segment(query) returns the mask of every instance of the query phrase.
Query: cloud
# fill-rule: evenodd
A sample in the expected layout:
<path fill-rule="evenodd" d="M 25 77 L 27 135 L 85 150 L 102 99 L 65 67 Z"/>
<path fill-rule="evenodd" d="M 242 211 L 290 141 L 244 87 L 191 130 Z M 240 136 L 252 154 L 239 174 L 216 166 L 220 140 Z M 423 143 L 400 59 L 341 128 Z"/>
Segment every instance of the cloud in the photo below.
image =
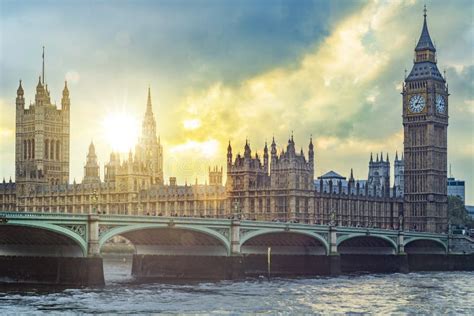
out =
<path fill-rule="evenodd" d="M 360 153 L 371 148 L 378 149 L 387 144 L 386 139 L 400 134 L 400 125 L 396 124 L 382 133 L 375 133 L 368 149 L 366 134 L 355 129 L 367 112 L 376 112 L 384 105 L 379 101 L 381 94 L 380 89 L 376 82 L 384 77 L 384 72 L 390 65 L 391 57 L 390 52 L 400 50 L 405 42 L 403 36 L 388 40 L 383 34 L 390 31 L 392 19 L 409 5 L 399 2 L 381 3 L 375 2 L 367 5 L 360 11 L 343 20 L 322 43 L 303 56 L 296 67 L 280 67 L 247 79 L 236 86 L 229 86 L 221 82 L 216 82 L 204 90 L 197 90 L 187 94 L 175 113 L 192 113 L 198 116 L 201 123 L 199 130 L 193 131 L 192 138 L 200 140 L 210 136 L 220 140 L 219 154 L 224 158 L 225 139 L 230 138 L 240 145 L 247 136 L 261 148 L 265 139 L 269 139 L 274 135 L 283 142 L 293 129 L 296 136 L 306 144 L 311 133 L 315 138 L 317 143 L 326 144 L 333 142 L 339 149 L 342 145 L 349 148 L 352 154 L 356 151 Z M 175 141 L 189 137 L 185 132 L 177 135 Z M 399 145 L 392 143 L 393 147 L 401 147 L 401 140 L 398 136 Z M 393 87 L 390 93 L 398 95 Z"/>
<path fill-rule="evenodd" d="M 119 5 L 91 2 L 71 2 L 66 5 L 45 6 L 30 2 L 7 2 L 7 10 L 0 10 L 0 25 L 4 31 L 1 44 L 12 49 L 2 52 L 0 63 L 0 126 L 2 130 L 14 130 L 14 97 L 19 77 L 23 78 L 27 101 L 33 97 L 41 60 L 40 46 L 47 46 L 46 77 L 54 99 L 61 96 L 64 75 L 77 83 L 71 88 L 71 177 L 81 178 L 88 144 L 93 137 L 100 160 L 105 163 L 111 149 L 110 144 L 102 138 L 101 121 L 109 115 L 124 110 L 135 117 L 143 117 L 146 103 L 146 87 L 150 84 L 158 129 L 164 149 L 165 177 L 177 175 L 179 183 L 199 177 L 201 183 L 207 174 L 207 165 L 225 165 L 225 150 L 230 138 L 235 153 L 242 150 L 246 138 L 250 139 L 252 150 L 261 152 L 265 141 L 275 136 L 280 150 L 293 130 L 297 144 L 306 150 L 311 134 L 316 144 L 316 174 L 332 169 L 347 175 L 352 166 L 357 177 L 366 178 L 369 151 L 400 152 L 403 148 L 400 93 L 404 70 L 412 67 L 413 49 L 421 31 L 423 2 L 417 1 L 325 2 L 300 0 L 298 6 L 282 0 L 270 8 L 266 2 L 211 2 L 207 5 L 153 2 L 147 3 L 122 1 Z M 474 42 L 470 1 L 452 3 L 435 0 L 428 3 L 428 22 L 431 34 L 437 45 L 440 70 L 446 69 L 450 88 L 449 160 L 460 177 L 464 177 L 468 184 L 474 182 L 474 152 L 473 74 L 472 49 Z M 0 143 L 2 173 L 8 175 L 14 172 L 14 135 L 6 132 Z M 123 25 L 132 16 L 136 18 L 136 24 Z M 24 45 L 20 48 L 15 44 L 20 40 Z M 44 29 L 50 30 L 44 40 Z M 57 24 L 68 27 L 58 29 Z"/>
<path fill-rule="evenodd" d="M 320 174 L 331 169 L 339 169 L 342 174 L 349 173 L 350 167 L 354 167 L 356 174 L 362 178 L 366 177 L 368 159 L 371 152 L 389 152 L 392 161 L 396 150 L 400 154 L 403 149 L 403 134 L 401 116 L 401 91 L 404 67 L 410 69 L 415 40 L 420 35 L 422 22 L 421 7 L 414 1 L 407 2 L 391 1 L 372 1 L 337 24 L 327 37 L 306 53 L 299 61 L 288 66 L 282 65 L 271 70 L 247 78 L 236 85 L 228 85 L 221 81 L 214 82 L 206 89 L 196 89 L 184 97 L 175 113 L 194 113 L 201 122 L 199 130 L 193 130 L 192 134 L 176 132 L 172 141 L 178 143 L 185 141 L 190 137 L 197 140 L 212 137 L 220 141 L 215 162 L 223 163 L 228 137 L 232 140 L 235 152 L 241 151 L 245 138 L 250 138 L 253 149 L 261 152 L 264 142 L 274 135 L 281 150 L 293 129 L 298 144 L 306 149 L 308 138 L 312 134 L 316 144 L 316 173 Z M 472 124 L 472 78 L 470 66 L 456 67 L 456 77 L 449 81 L 464 91 L 451 98 L 453 103 L 463 101 L 453 112 L 470 112 L 463 118 Z M 460 157 L 473 157 L 472 147 L 451 139 L 449 151 L 459 158 L 460 169 L 464 169 L 465 162 Z M 466 129 L 461 129 L 461 121 L 452 126 L 461 139 L 466 139 Z M 441 38 L 450 37 L 441 32 Z M 199 152 L 192 156 L 198 160 Z"/>

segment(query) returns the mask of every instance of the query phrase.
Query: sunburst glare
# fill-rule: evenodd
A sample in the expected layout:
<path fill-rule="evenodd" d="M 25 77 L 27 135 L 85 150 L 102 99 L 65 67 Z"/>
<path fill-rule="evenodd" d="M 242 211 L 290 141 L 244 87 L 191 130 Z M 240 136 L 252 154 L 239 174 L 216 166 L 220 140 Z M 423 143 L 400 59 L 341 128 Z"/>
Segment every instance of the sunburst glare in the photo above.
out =
<path fill-rule="evenodd" d="M 114 151 L 122 152 L 126 152 L 133 148 L 136 143 L 138 139 L 139 131 L 139 121 L 134 117 L 128 113 L 122 112 L 116 113 L 109 113 L 104 119 L 102 123 L 103 131 L 105 139 Z"/>

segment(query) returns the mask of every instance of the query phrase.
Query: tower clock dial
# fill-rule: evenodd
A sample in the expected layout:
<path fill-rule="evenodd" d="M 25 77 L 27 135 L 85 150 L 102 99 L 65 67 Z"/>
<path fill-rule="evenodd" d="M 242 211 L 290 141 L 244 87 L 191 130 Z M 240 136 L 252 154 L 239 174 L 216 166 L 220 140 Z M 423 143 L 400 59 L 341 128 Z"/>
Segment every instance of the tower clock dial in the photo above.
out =
<path fill-rule="evenodd" d="M 418 94 L 411 97 L 409 103 L 409 110 L 413 113 L 419 113 L 424 109 L 425 105 L 425 100 L 423 96 Z"/>
<path fill-rule="evenodd" d="M 446 106 L 444 97 L 440 95 L 437 95 L 436 100 L 436 109 L 438 113 L 444 114 L 446 110 Z"/>

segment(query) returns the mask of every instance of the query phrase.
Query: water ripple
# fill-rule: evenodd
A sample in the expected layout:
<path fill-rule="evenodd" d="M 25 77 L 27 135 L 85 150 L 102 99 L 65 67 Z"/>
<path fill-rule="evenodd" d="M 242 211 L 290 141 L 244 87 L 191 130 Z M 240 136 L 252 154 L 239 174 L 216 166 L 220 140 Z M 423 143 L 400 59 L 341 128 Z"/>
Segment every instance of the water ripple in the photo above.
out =
<path fill-rule="evenodd" d="M 235 315 L 240 314 L 311 314 L 364 315 L 369 314 L 420 315 L 459 314 L 474 315 L 474 272 L 437 272 L 397 274 L 354 275 L 350 276 L 288 279 L 275 278 L 270 281 L 263 279 L 180 284 L 165 284 L 161 283 L 135 284 L 128 274 L 130 267 L 118 264 L 106 267 L 107 285 L 103 288 L 68 289 L 60 288 L 0 288 L 0 314 L 95 314 L 99 313 L 114 314 L 147 314 L 162 313 Z"/>

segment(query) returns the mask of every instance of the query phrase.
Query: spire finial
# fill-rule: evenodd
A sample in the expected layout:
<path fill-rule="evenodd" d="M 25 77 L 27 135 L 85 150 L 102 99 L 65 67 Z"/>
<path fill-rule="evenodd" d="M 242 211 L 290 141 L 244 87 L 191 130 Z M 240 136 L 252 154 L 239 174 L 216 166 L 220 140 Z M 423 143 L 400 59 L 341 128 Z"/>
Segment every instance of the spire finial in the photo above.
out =
<path fill-rule="evenodd" d="M 426 20 L 427 15 L 427 11 L 426 4 L 424 6 L 424 17 Z"/>

